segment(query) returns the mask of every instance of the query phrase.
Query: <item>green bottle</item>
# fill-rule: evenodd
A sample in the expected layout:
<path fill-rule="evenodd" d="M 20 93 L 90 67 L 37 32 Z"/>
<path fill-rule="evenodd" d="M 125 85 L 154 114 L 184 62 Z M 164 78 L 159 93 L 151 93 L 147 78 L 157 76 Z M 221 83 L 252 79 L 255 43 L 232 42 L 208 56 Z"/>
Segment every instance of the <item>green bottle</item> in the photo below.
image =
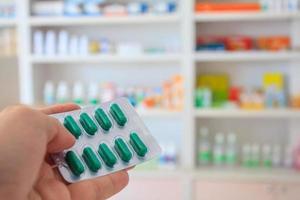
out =
<path fill-rule="evenodd" d="M 198 159 L 199 165 L 204 166 L 205 166 L 211 163 L 212 156 L 211 151 L 211 147 L 208 136 L 209 136 L 209 133 L 207 128 L 203 127 L 201 129 L 200 127 L 199 134 L 200 134 L 199 136 L 200 138 L 198 146 L 199 150 L 198 151 Z"/>

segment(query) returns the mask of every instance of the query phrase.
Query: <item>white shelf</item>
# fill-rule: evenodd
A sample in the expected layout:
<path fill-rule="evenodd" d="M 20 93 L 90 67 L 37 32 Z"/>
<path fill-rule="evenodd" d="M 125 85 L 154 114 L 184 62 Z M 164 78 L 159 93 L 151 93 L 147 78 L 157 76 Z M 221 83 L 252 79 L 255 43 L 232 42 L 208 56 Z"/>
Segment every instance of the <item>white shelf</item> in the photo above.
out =
<path fill-rule="evenodd" d="M 169 118 L 176 117 L 180 117 L 182 113 L 181 111 L 170 110 L 156 109 L 146 109 L 148 110 L 142 109 L 144 110 L 140 109 L 137 109 L 137 111 L 139 114 L 140 115 L 144 118 L 161 117 L 171 117 Z"/>
<path fill-rule="evenodd" d="M 78 17 L 66 17 L 62 16 L 54 17 L 31 17 L 29 21 L 31 26 L 74 26 L 95 25 L 118 24 L 138 24 L 161 23 L 174 23 L 179 22 L 179 18 L 180 19 L 178 14 L 166 14 L 164 15 L 151 15 L 129 16 L 117 16 L 107 17 L 103 16 L 97 17 L 84 16 Z"/>
<path fill-rule="evenodd" d="M 242 110 L 232 109 L 197 109 L 199 110 L 195 110 L 195 117 L 200 118 L 300 118 L 300 110 L 282 109 L 263 110 L 255 111 Z"/>
<path fill-rule="evenodd" d="M 230 21 L 254 21 L 275 20 L 286 20 L 297 19 L 300 17 L 300 13 L 296 12 L 231 12 L 227 13 L 207 13 L 195 14 L 194 18 L 196 22 L 216 22 L 221 21 L 219 22 Z"/>
<path fill-rule="evenodd" d="M 171 62 L 179 62 L 181 57 L 179 54 L 145 54 L 143 55 L 129 56 L 107 55 L 101 55 L 79 56 L 36 56 L 32 55 L 30 60 L 34 64 L 64 64 L 73 63 L 71 64 L 78 63 L 132 63 L 150 63 Z"/>
<path fill-rule="evenodd" d="M 17 25 L 17 23 L 16 19 L 10 18 L 1 18 L 0 16 L 0 27 L 12 27 Z"/>
<path fill-rule="evenodd" d="M 149 178 L 153 179 L 153 178 L 157 179 L 164 178 L 188 178 L 194 180 L 205 181 L 209 180 L 222 181 L 226 180 L 229 181 L 243 181 L 248 182 L 255 181 L 253 182 L 262 181 L 266 181 L 273 182 L 271 181 L 288 182 L 300 182 L 300 173 L 292 169 L 265 169 L 261 168 L 255 169 L 248 169 L 239 167 L 235 168 L 221 168 L 223 169 L 210 167 L 211 168 L 201 168 L 194 170 L 142 170 L 133 170 L 128 171 L 132 179 L 139 178 Z"/>
<path fill-rule="evenodd" d="M 300 59 L 300 53 L 296 52 L 290 52 L 286 51 L 282 52 L 276 52 L 252 51 L 238 52 L 210 51 L 199 51 L 201 52 L 196 52 L 194 56 L 195 61 L 202 62 L 214 62 L 235 61 L 278 61 L 293 60 Z"/>
<path fill-rule="evenodd" d="M 201 169 L 201 168 L 197 170 L 196 169 L 193 173 L 193 177 L 196 179 L 201 180 L 207 179 L 218 180 L 227 180 L 232 181 L 236 180 L 243 181 L 267 181 L 271 182 L 274 181 L 293 182 L 300 182 L 300 173 L 294 170 L 290 169 L 246 169 L 242 168 L 224 169 L 226 168 L 218 169 L 208 168 Z"/>

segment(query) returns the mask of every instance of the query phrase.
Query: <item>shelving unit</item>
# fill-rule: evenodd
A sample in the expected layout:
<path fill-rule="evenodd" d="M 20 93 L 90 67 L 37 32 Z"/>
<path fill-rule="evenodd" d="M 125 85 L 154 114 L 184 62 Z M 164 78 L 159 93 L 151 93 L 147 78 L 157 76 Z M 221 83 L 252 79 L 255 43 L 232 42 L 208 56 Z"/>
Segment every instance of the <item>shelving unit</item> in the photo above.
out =
<path fill-rule="evenodd" d="M 255 51 L 252 51 L 248 52 L 205 52 L 195 53 L 194 58 L 197 62 L 221 62 L 232 61 L 236 62 L 243 61 L 282 61 L 299 60 L 300 56 L 300 52 L 290 52 L 286 51 L 282 52 L 265 52 Z"/>
<path fill-rule="evenodd" d="M 84 17 L 86 16 L 80 17 L 30 17 L 29 21 L 30 25 L 34 27 L 36 26 L 40 27 L 47 26 L 47 27 L 52 26 L 58 27 L 61 26 L 79 26 L 102 25 L 112 25 L 119 24 L 117 25 L 125 24 L 123 25 L 134 24 L 151 24 L 178 23 L 180 19 L 179 15 L 177 14 L 172 14 L 168 15 L 154 15 L 134 16 L 120 17 L 116 16 L 110 17 L 92 17 Z"/>
<path fill-rule="evenodd" d="M 6 18 L 8 19 L 3 18 L 5 19 L 0 19 L 0 26 L 1 28 L 6 27 L 13 27 L 17 25 L 17 20 L 16 19 L 12 19 Z"/>
<path fill-rule="evenodd" d="M 289 22 L 289 32 L 295 44 L 299 44 L 297 37 L 300 32 L 298 25 L 300 13 L 275 13 L 271 12 L 253 13 L 199 14 L 194 14 L 194 0 L 180 0 L 180 8 L 178 13 L 173 15 L 153 15 L 121 17 L 30 17 L 30 0 L 17 0 L 18 10 L 18 20 L 0 20 L 0 26 L 15 26 L 18 30 L 18 38 L 20 42 L 18 58 L 19 64 L 19 94 L 21 103 L 35 105 L 41 101 L 33 91 L 42 88 L 41 84 L 46 80 L 39 80 L 38 73 L 42 74 L 45 79 L 49 72 L 48 68 L 63 69 L 65 65 L 69 67 L 75 65 L 85 66 L 96 65 L 97 70 L 109 69 L 108 64 L 124 65 L 127 69 L 129 64 L 144 69 L 148 69 L 141 64 L 148 63 L 161 69 L 176 67 L 185 78 L 185 108 L 181 111 L 153 110 L 139 110 L 138 112 L 145 118 L 157 119 L 159 121 L 172 119 L 184 126 L 181 134 L 180 164 L 177 170 L 171 171 L 136 171 L 130 172 L 132 179 L 140 178 L 149 179 L 177 178 L 181 185 L 183 192 L 181 199 L 190 200 L 195 199 L 195 182 L 203 179 L 224 180 L 237 180 L 249 182 L 263 181 L 273 183 L 271 181 L 300 182 L 299 173 L 289 170 L 246 170 L 241 168 L 232 170 L 208 169 L 198 168 L 196 157 L 198 125 L 204 120 L 232 120 L 233 124 L 235 119 L 244 120 L 260 120 L 264 123 L 262 119 L 272 120 L 276 122 L 287 121 L 286 126 L 291 137 L 298 137 L 299 125 L 294 122 L 300 118 L 300 111 L 288 109 L 253 111 L 231 110 L 216 110 L 212 109 L 196 110 L 194 106 L 194 93 L 197 70 L 209 64 L 222 63 L 268 63 L 286 62 L 284 67 L 289 68 L 288 73 L 292 75 L 291 90 L 299 90 L 300 81 L 299 76 L 300 52 L 295 51 L 277 52 L 195 52 L 196 27 L 203 24 L 226 23 L 245 23 Z M 65 28 L 80 29 L 80 27 L 110 27 L 119 26 L 123 28 L 127 26 L 139 28 L 138 32 L 143 33 L 141 26 L 149 25 L 169 28 L 170 26 L 176 27 L 176 34 L 180 34 L 181 46 L 181 52 L 173 54 L 145 55 L 130 57 L 111 55 L 97 55 L 80 57 L 76 56 L 48 57 L 32 55 L 31 34 L 37 28 Z M 143 78 L 147 78 L 149 74 L 145 73 Z M 132 79 L 131 75 L 127 75 L 127 79 Z M 230 66 L 221 70 L 229 70 Z M 159 31 L 153 27 L 153 32 Z"/>
<path fill-rule="evenodd" d="M 230 109 L 203 109 L 199 110 L 195 110 L 195 117 L 198 118 L 258 118 L 279 119 L 298 119 L 300 116 L 300 111 L 289 109 L 277 109 L 279 110 L 274 109 L 266 110 L 250 111 L 246 110 Z"/>
<path fill-rule="evenodd" d="M 135 171 L 129 172 L 130 176 L 134 178 L 151 178 L 155 177 L 162 178 L 182 178 L 187 176 L 191 179 L 196 180 L 212 180 L 217 181 L 222 180 L 222 181 L 226 180 L 233 181 L 231 180 L 240 181 L 276 181 L 295 182 L 299 182 L 300 175 L 298 172 L 290 170 L 274 169 L 254 169 L 234 168 L 221 170 L 217 168 L 202 168 L 199 170 L 163 170 Z"/>
<path fill-rule="evenodd" d="M 122 63 L 172 63 L 176 63 L 180 62 L 180 56 L 181 55 L 165 53 L 167 54 L 148 54 L 124 56 L 114 55 L 101 55 L 79 56 L 55 56 L 51 57 L 47 56 L 36 56 L 32 55 L 30 59 L 30 61 L 34 64 L 51 64 L 82 63 Z"/>
<path fill-rule="evenodd" d="M 263 12 L 259 13 L 255 12 L 244 12 L 224 13 L 207 13 L 195 14 L 194 19 L 197 22 L 213 22 L 232 21 L 260 21 L 273 20 L 271 21 L 278 20 L 290 20 L 299 19 L 300 17 L 300 13 L 298 12 L 274 12 L 268 11 L 270 12 Z"/>

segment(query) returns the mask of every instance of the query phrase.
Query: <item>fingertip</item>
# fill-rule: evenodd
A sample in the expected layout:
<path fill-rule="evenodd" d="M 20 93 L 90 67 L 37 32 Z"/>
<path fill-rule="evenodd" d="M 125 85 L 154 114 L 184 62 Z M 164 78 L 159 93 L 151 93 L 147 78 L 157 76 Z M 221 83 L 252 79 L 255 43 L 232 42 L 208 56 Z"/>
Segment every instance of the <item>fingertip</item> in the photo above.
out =
<path fill-rule="evenodd" d="M 72 103 L 67 103 L 65 104 L 61 104 L 55 105 L 48 107 L 40 109 L 39 110 L 44 113 L 48 115 L 53 114 L 65 112 L 76 110 L 80 109 L 80 106 L 76 104 Z"/>
<path fill-rule="evenodd" d="M 123 170 L 121 171 L 110 175 L 113 183 L 115 187 L 115 189 L 118 193 L 120 191 L 128 185 L 129 181 L 129 175 L 127 171 L 125 170 Z"/>

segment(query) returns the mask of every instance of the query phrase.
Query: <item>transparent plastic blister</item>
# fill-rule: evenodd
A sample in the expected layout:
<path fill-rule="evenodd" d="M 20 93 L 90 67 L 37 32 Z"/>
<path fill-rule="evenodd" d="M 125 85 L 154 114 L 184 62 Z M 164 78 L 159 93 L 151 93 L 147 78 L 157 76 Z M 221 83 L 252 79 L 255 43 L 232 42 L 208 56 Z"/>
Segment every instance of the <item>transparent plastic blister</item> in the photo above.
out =
<path fill-rule="evenodd" d="M 96 106 L 86 107 L 79 110 L 52 115 L 51 116 L 56 118 L 63 124 L 66 117 L 71 115 L 80 128 L 82 133 L 80 137 L 76 141 L 73 147 L 57 154 L 53 154 L 52 157 L 60 173 L 67 182 L 71 183 L 103 176 L 140 164 L 156 157 L 160 154 L 161 150 L 157 142 L 151 134 L 133 107 L 126 98 L 121 98 Z M 83 151 L 85 147 L 91 147 L 96 155 L 101 164 L 101 168 L 96 172 L 92 172 L 83 158 Z M 71 151 L 74 152 L 80 160 L 84 167 L 84 172 L 79 175 L 75 175 L 70 168 L 65 159 L 66 153 Z M 98 152 L 100 143 L 106 144 L 117 158 L 117 160 L 113 167 L 108 166 Z M 123 161 L 120 156 L 115 147 L 115 142 L 117 138 L 122 138 L 132 154 L 132 158 L 127 162 Z M 79 121 L 80 117 L 82 113 L 87 113 L 91 118 L 97 127 L 97 132 L 93 135 L 89 135 L 85 130 Z M 95 117 L 95 111 L 100 108 L 103 109 L 112 123 L 112 126 L 108 132 L 102 129 Z M 143 157 L 139 156 L 131 143 L 130 136 L 132 133 L 136 133 L 142 141 L 147 146 L 147 152 Z M 117 103 L 127 118 L 126 124 L 122 127 L 118 125 L 110 112 L 111 106 Z"/>

